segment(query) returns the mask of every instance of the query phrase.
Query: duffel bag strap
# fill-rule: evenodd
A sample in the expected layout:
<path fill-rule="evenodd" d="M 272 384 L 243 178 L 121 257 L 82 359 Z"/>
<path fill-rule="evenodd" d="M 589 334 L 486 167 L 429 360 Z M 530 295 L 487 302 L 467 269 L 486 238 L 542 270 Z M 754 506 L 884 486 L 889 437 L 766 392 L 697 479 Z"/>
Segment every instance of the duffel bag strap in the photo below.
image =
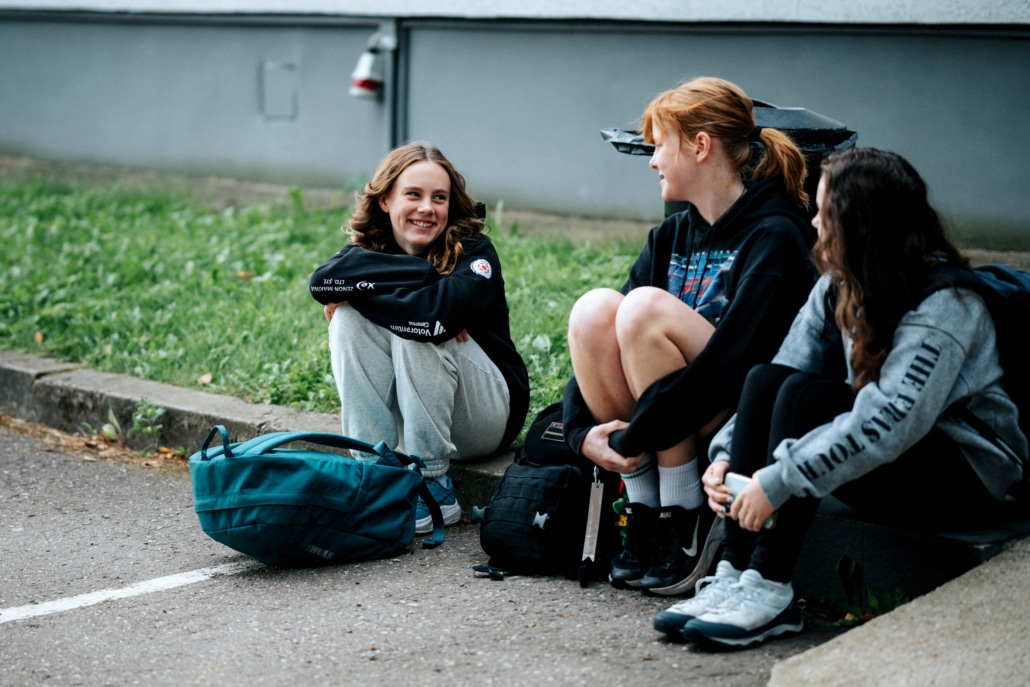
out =
<path fill-rule="evenodd" d="M 422 484 L 420 490 L 420 496 L 430 512 L 432 518 L 433 528 L 432 537 L 422 540 L 422 547 L 428 549 L 435 548 L 444 542 L 444 522 L 440 506 L 430 492 L 426 478 L 423 478 Z"/>

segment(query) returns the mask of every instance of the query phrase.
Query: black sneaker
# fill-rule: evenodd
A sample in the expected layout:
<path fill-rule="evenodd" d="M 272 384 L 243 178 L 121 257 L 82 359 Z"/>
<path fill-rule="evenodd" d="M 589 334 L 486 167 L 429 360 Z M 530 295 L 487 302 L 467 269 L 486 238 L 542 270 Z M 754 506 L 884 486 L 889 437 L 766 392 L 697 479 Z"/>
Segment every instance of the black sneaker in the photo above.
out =
<path fill-rule="evenodd" d="M 697 582 L 706 575 L 716 559 L 723 537 L 723 522 L 717 518 L 712 510 L 705 505 L 690 512 L 678 506 L 664 507 L 659 512 L 656 526 L 654 563 L 637 585 L 652 594 L 667 596 L 683 595 L 693 590 Z"/>
<path fill-rule="evenodd" d="M 655 509 L 639 503 L 626 503 L 625 510 L 627 520 L 622 549 L 613 557 L 610 578 L 611 585 L 617 588 L 637 587 L 640 580 L 645 574 L 651 564 L 653 546 L 652 541 L 657 513 Z"/>

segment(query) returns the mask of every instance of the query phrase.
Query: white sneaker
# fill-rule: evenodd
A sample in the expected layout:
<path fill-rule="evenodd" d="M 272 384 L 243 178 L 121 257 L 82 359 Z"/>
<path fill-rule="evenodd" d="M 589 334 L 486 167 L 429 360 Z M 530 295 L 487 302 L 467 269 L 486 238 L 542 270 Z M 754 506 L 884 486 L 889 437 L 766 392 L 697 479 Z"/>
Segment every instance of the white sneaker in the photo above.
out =
<path fill-rule="evenodd" d="M 743 572 L 738 583 L 730 589 L 728 596 L 718 607 L 691 620 L 683 627 L 682 634 L 687 639 L 704 640 L 735 647 L 743 647 L 760 643 L 771 637 L 800 632 L 803 627 L 803 619 L 800 611 L 794 603 L 794 591 L 790 582 L 782 583 L 766 580 L 758 571 L 749 569 Z"/>
<path fill-rule="evenodd" d="M 720 560 L 717 565 L 715 575 L 703 578 L 696 583 L 694 596 L 679 602 L 656 615 L 653 622 L 655 630 L 670 634 L 679 633 L 688 622 L 718 607 L 728 595 L 731 588 L 737 584 L 742 573 L 725 560 Z"/>

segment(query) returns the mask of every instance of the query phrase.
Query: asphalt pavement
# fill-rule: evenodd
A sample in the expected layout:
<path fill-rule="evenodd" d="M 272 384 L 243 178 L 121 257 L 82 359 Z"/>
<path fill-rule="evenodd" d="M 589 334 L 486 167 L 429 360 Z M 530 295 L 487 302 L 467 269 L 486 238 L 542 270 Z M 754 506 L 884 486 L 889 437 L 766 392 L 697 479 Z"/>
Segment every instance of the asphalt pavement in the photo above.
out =
<path fill-rule="evenodd" d="M 108 460 L 0 426 L 0 580 L 0 685 L 475 685 L 625 685 L 684 684 L 739 686 L 764 686 L 775 663 L 813 647 L 837 632 L 827 628 L 741 654 L 701 652 L 691 645 L 666 641 L 651 628 L 651 617 L 668 602 L 596 583 L 586 588 L 560 577 L 509 577 L 501 582 L 475 576 L 471 566 L 483 562 L 476 525 L 464 523 L 448 529 L 445 544 L 431 551 L 415 547 L 408 553 L 384 560 L 300 570 L 266 568 L 205 537 L 194 514 L 188 473 L 181 467 L 149 467 Z"/>
<path fill-rule="evenodd" d="M 501 582 L 475 576 L 471 566 L 484 562 L 476 525 L 465 522 L 448 530 L 445 546 L 431 551 L 416 548 L 394 559 L 305 570 L 265 568 L 207 538 L 198 527 L 187 470 L 109 461 L 7 428 L 0 428 L 0 648 L 0 685 L 49 684 L 277 684 L 533 685 L 538 684 L 645 685 L 665 683 L 719 685 L 1009 685 L 1030 683 L 1030 661 L 1022 646 L 1030 632 L 1030 542 L 1018 539 L 981 566 L 900 608 L 849 631 L 813 624 L 799 636 L 736 652 L 711 652 L 663 638 L 652 630 L 651 617 L 670 602 L 595 584 L 585 589 L 560 577 L 511 577 Z M 173 444 L 196 448 L 213 423 L 227 424 L 236 440 L 278 429 L 338 430 L 334 416 L 292 411 L 85 369 L 26 354 L 0 352 L 0 413 L 70 432 L 102 421 L 109 407 L 124 413 L 143 397 L 167 409 L 163 421 Z M 480 503 L 509 456 L 458 471 L 459 495 L 466 506 Z"/>

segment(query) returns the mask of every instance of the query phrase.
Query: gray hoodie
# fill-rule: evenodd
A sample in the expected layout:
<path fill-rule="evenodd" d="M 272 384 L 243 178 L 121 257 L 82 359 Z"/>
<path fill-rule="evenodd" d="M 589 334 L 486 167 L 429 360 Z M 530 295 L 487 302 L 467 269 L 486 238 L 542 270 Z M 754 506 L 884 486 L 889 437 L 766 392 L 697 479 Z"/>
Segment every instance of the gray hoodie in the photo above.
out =
<path fill-rule="evenodd" d="M 866 385 L 857 393 L 852 410 L 798 438 L 784 439 L 773 451 L 774 462 L 755 473 L 771 505 L 778 508 L 792 495 L 824 497 L 839 487 L 900 456 L 936 426 L 953 439 L 992 494 L 1000 500 L 1021 476 L 1021 466 L 958 419 L 942 414 L 959 399 L 974 414 L 985 422 L 1027 462 L 1028 444 L 1017 423 L 1017 408 L 1000 385 L 1002 374 L 997 351 L 995 329 L 983 300 L 966 289 L 942 289 L 929 296 L 916 308 L 903 316 L 894 334 L 893 345 L 881 369 L 879 380 Z M 773 362 L 816 374 L 828 369 L 831 356 L 843 356 L 849 362 L 852 342 L 831 323 L 826 329 L 824 300 L 831 278 L 822 276 L 799 313 Z M 712 460 L 728 460 L 736 416 L 713 439 L 709 450 Z M 827 339 L 824 329 L 835 334 Z"/>

